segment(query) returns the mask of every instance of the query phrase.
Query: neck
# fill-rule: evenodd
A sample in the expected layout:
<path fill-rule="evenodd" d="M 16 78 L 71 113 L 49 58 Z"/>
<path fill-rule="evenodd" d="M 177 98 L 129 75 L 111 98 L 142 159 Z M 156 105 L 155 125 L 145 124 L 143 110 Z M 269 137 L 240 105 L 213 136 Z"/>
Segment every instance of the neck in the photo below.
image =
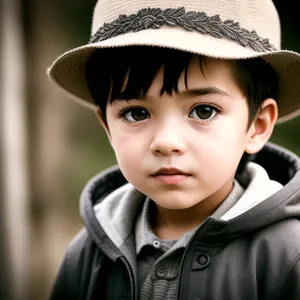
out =
<path fill-rule="evenodd" d="M 232 189 L 232 183 L 222 190 L 220 190 L 215 193 L 207 198 L 204 199 L 195 205 L 186 209 L 174 210 L 167 209 L 157 205 L 156 206 L 152 213 L 153 217 L 150 219 L 154 220 L 152 226 L 154 232 L 159 238 L 163 239 L 174 240 L 178 240 L 184 233 L 189 231 L 197 227 L 209 216 L 213 213 L 224 200 L 228 196 Z"/>

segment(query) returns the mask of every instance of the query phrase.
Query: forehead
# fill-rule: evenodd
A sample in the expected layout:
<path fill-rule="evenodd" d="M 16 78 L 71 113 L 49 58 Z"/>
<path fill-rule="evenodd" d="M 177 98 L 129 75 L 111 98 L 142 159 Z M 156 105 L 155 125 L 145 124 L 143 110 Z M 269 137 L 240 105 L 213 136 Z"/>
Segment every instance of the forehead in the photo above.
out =
<path fill-rule="evenodd" d="M 233 75 L 234 65 L 232 61 L 224 60 L 222 59 L 206 58 L 202 64 L 200 62 L 198 56 L 193 56 L 190 62 L 188 70 L 187 76 L 189 87 L 193 88 L 193 85 L 199 84 L 201 82 L 216 82 L 216 83 L 224 81 L 235 81 Z M 182 74 L 180 78 L 182 80 Z"/>
<path fill-rule="evenodd" d="M 235 66 L 233 61 L 218 59 L 210 58 L 200 59 L 197 55 L 193 55 L 191 59 L 188 66 L 187 70 L 182 72 L 178 80 L 178 93 L 182 92 L 186 90 L 191 90 L 203 87 L 212 86 L 216 86 L 228 91 L 238 89 L 237 81 L 234 76 Z M 152 83 L 147 94 L 154 93 L 159 90 L 160 90 L 164 81 L 164 67 L 162 66 L 159 70 Z"/>

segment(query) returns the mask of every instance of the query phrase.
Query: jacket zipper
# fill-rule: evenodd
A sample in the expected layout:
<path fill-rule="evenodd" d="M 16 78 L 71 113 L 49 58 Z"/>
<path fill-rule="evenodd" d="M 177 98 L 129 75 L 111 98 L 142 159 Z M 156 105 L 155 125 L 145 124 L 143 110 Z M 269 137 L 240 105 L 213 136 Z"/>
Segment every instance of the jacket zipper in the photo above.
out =
<path fill-rule="evenodd" d="M 128 272 L 128 273 L 130 280 L 130 300 L 134 300 L 134 281 L 132 272 L 129 264 L 125 258 L 126 257 L 121 256 L 120 258 L 123 262 Z"/>
<path fill-rule="evenodd" d="M 178 278 L 177 286 L 176 297 L 175 299 L 179 300 L 179 291 L 181 278 L 183 267 L 183 262 L 184 260 L 189 247 L 192 242 L 192 241 L 196 235 L 200 230 L 203 225 L 209 220 L 207 218 L 194 233 L 191 237 L 186 247 L 185 248 L 184 253 L 183 253 L 180 265 L 179 273 Z"/>

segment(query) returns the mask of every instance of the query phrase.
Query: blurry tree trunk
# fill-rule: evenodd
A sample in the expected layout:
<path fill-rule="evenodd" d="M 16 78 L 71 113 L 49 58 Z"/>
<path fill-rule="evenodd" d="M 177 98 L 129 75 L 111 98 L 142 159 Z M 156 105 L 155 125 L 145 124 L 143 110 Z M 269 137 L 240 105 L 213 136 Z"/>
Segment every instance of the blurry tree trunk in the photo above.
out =
<path fill-rule="evenodd" d="M 46 73 L 47 68 L 58 54 L 66 50 L 69 43 L 66 34 L 65 29 L 60 26 L 59 20 L 63 19 L 63 12 L 60 8 L 60 1 L 23 0 L 25 13 L 26 26 L 26 57 L 27 65 L 26 69 L 29 127 L 31 183 L 31 210 L 32 236 L 30 248 L 31 256 L 31 275 L 30 300 L 47 299 L 64 252 L 72 236 L 78 228 L 70 228 L 71 219 L 69 213 L 66 209 L 67 189 L 65 182 L 70 163 L 69 156 L 69 140 L 70 122 L 73 110 L 70 101 L 65 101 L 65 97 L 48 79 Z M 77 103 L 73 107 L 77 107 Z"/>
<path fill-rule="evenodd" d="M 19 0 L 2 0 L 0 13 L 1 15 L 1 55 L 0 59 L 1 67 L 1 105 L 0 109 L 1 121 L 1 194 L 1 229 L 5 231 L 1 235 L 3 251 L 2 256 L 5 260 L 4 265 L 9 270 L 8 274 L 2 271 L 2 275 L 6 276 L 5 281 L 11 285 L 5 287 L 12 291 L 8 299 L 27 299 L 28 291 L 28 254 L 29 232 L 28 207 L 29 195 L 27 149 L 27 128 L 25 104 L 24 50 L 23 43 L 22 28 L 23 28 Z"/>
<path fill-rule="evenodd" d="M 3 128 L 3 121 L 2 123 L 3 118 L 2 113 L 3 109 L 2 107 L 3 101 L 2 94 L 0 94 L 0 198 L 0 259 L 0 264 L 4 272 L 0 275 L 0 299 L 7 299 L 11 298 L 10 292 L 11 288 L 9 285 L 9 281 L 8 279 L 11 275 L 11 271 L 7 259 L 8 253 L 7 240 L 7 236 L 6 232 L 5 227 L 6 226 L 4 216 L 5 216 L 4 209 L 5 208 L 4 201 L 4 191 L 3 193 L 4 187 L 4 162 L 3 158 L 4 154 L 4 149 L 3 145 L 4 141 L 3 132 L 1 128 Z M 2 56 L 3 51 L 2 46 L 3 42 L 2 38 L 2 30 L 0 36 L 0 65 L 1 67 L 1 62 L 3 55 Z M 4 4 L 2 0 L 0 2 L 0 21 L 2 21 L 2 15 Z M 0 71 L 0 92 L 3 88 L 2 80 L 3 72 Z M 3 23 L 5 22 L 0 22 L 0 28 L 3 28 Z M 6 273 L 6 276 L 3 274 Z"/>

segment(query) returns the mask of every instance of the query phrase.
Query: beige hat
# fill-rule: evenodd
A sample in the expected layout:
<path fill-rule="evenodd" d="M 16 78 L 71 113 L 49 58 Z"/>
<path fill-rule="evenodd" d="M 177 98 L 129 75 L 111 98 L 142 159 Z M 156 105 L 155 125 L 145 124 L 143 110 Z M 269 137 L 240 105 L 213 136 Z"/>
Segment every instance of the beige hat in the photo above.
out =
<path fill-rule="evenodd" d="M 227 59 L 241 59 L 257 57 L 261 57 L 270 63 L 277 72 L 279 79 L 279 116 L 278 123 L 286 121 L 300 115 L 300 55 L 295 52 L 280 49 L 281 40 L 280 23 L 277 11 L 271 0 L 118 0 L 98 0 L 94 11 L 91 38 L 89 43 L 65 53 L 56 59 L 48 71 L 50 78 L 83 105 L 95 109 L 92 98 L 88 89 L 85 74 L 86 63 L 88 58 L 96 48 L 103 48 L 138 45 L 165 47 L 186 51 L 211 57 Z"/>

